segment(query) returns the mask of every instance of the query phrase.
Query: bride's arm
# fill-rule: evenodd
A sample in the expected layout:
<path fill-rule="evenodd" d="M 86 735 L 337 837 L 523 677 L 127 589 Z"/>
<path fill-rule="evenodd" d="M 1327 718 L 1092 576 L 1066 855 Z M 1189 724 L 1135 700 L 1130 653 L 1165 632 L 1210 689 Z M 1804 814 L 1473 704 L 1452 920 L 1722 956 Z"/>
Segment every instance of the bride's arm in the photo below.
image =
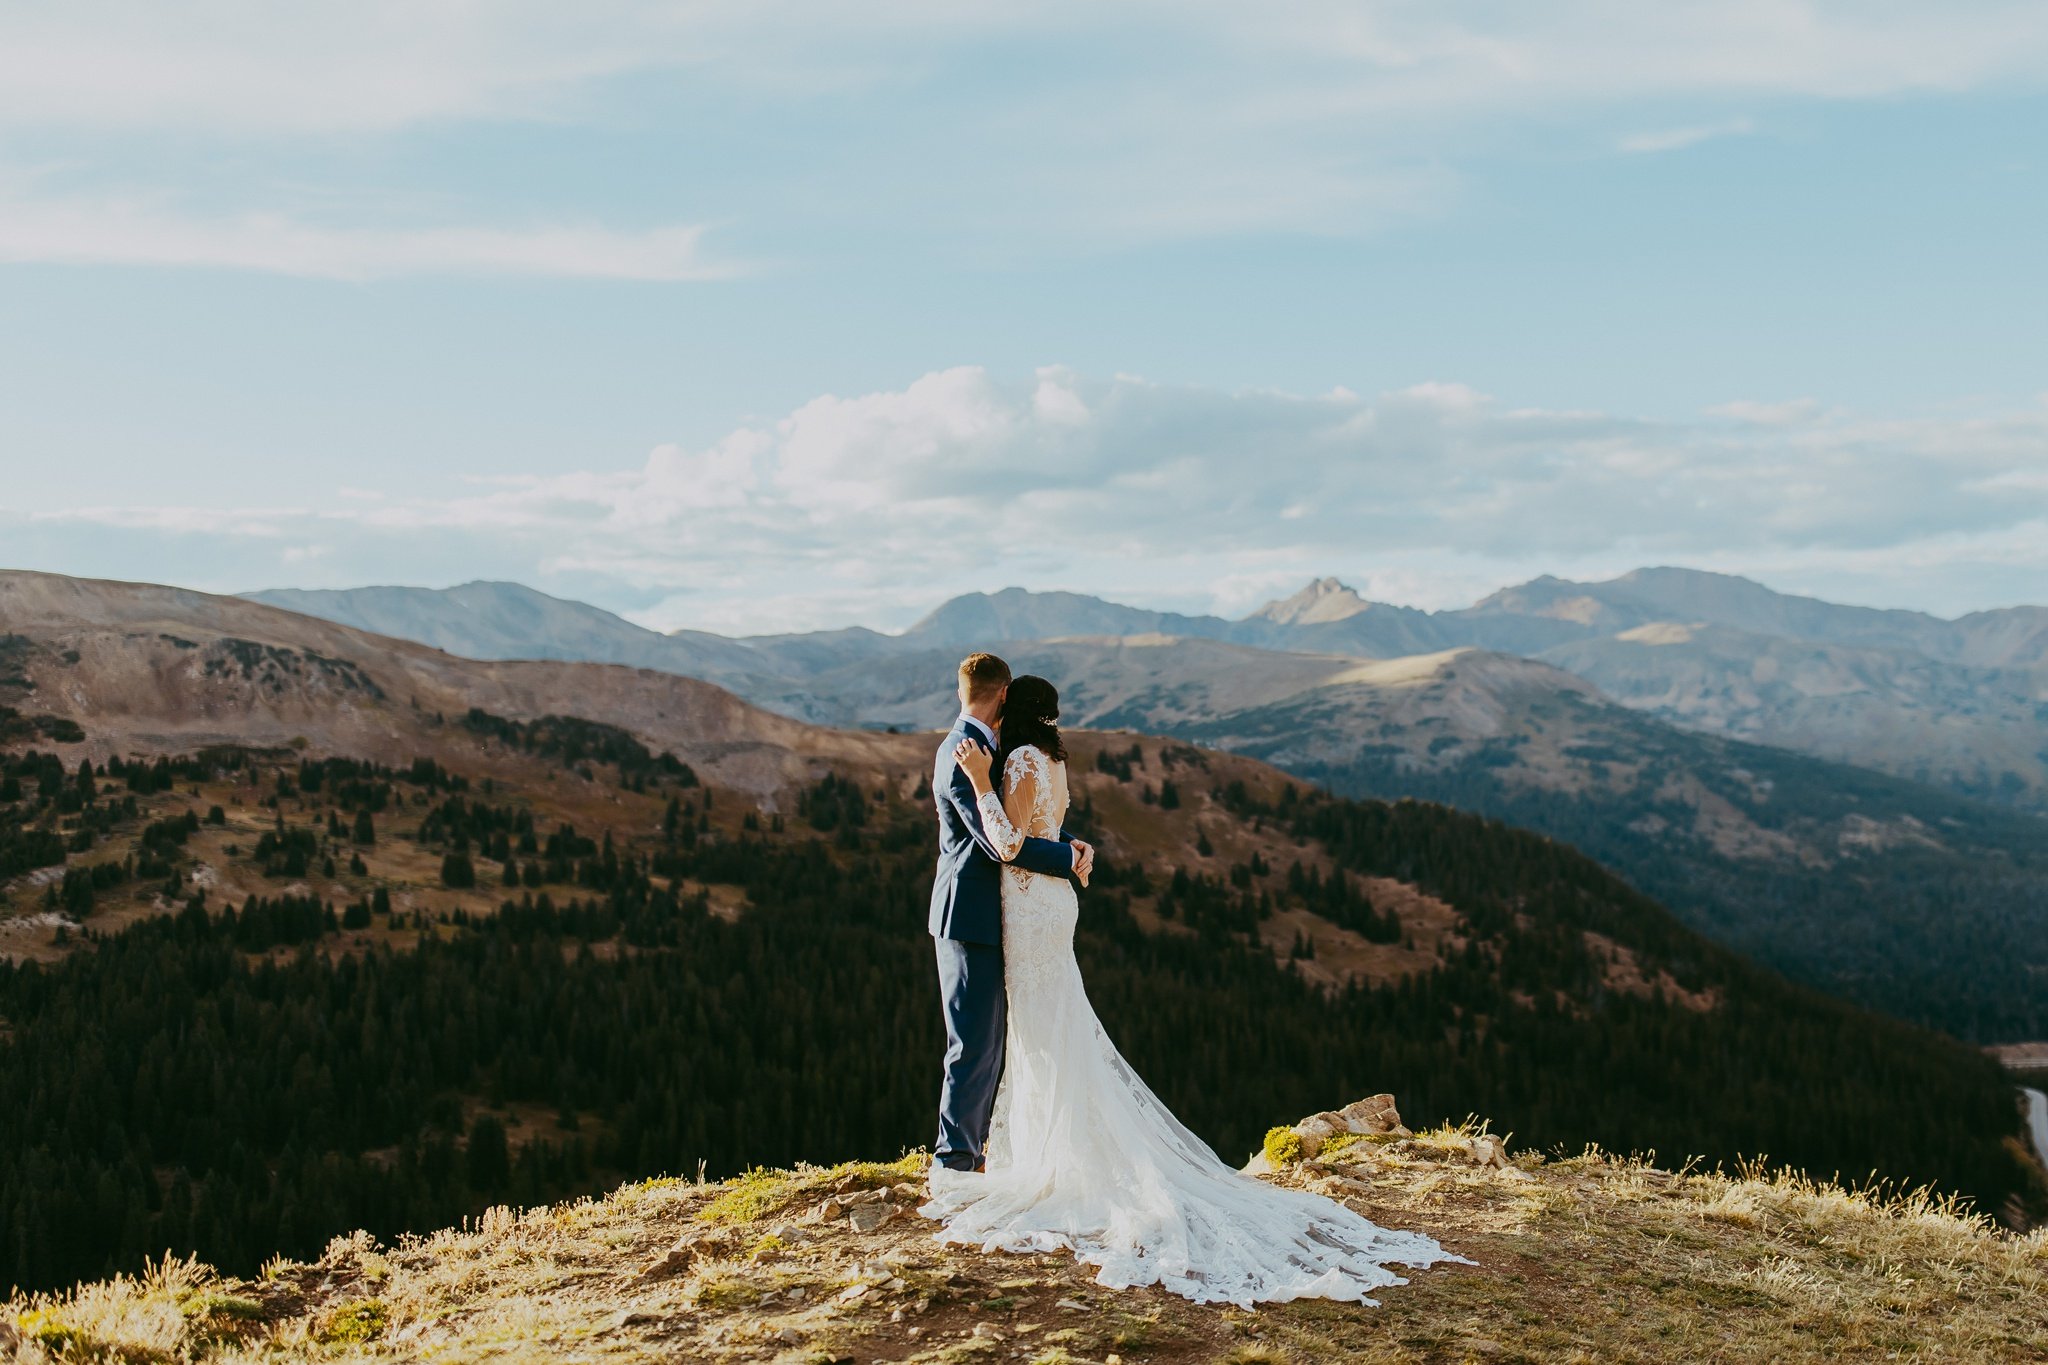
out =
<path fill-rule="evenodd" d="M 1027 835 L 1010 819 L 1003 803 L 992 790 L 978 795 L 978 806 L 987 838 L 997 851 L 1000 861 L 1007 863 L 1014 861 L 1023 848 Z"/>
<path fill-rule="evenodd" d="M 965 740 L 956 748 L 955 757 L 959 770 L 968 777 L 975 795 L 975 807 L 984 836 L 998 862 L 1011 863 L 1025 847 L 1028 838 L 1023 826 L 1028 824 L 1028 814 L 1020 821 L 1011 821 L 1002 800 L 993 791 L 991 777 L 992 756 L 971 738 Z M 1013 785 L 1015 775 L 1006 773 L 1006 785 Z"/>
<path fill-rule="evenodd" d="M 1077 862 L 1074 846 L 1028 835 L 1039 782 L 1043 781 L 1043 759 L 1033 752 L 1019 751 L 1005 767 L 1004 784 L 1008 792 L 1007 802 L 994 793 L 990 770 L 993 757 L 971 738 L 956 747 L 955 756 L 958 772 L 967 778 L 974 794 L 969 820 L 978 824 L 998 862 L 1012 863 L 1028 871 L 1063 877 L 1071 874 Z"/>

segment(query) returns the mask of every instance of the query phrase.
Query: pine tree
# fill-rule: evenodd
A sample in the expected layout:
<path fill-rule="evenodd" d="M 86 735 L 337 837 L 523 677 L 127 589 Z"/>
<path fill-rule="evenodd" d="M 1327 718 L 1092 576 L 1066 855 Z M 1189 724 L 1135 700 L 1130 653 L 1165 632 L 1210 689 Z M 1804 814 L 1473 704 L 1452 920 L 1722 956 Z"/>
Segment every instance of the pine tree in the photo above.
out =
<path fill-rule="evenodd" d="M 503 1190 L 510 1178 L 510 1164 L 505 1129 L 499 1120 L 487 1113 L 478 1115 L 471 1125 L 467 1144 L 466 1171 L 469 1187 L 478 1194 L 489 1195 Z"/>

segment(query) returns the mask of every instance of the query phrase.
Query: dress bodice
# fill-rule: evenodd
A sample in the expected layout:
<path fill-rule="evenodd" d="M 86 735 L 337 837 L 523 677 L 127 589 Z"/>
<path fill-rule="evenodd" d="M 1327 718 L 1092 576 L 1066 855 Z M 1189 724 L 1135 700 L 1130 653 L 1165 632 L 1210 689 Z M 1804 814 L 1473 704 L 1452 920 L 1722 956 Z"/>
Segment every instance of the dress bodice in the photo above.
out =
<path fill-rule="evenodd" d="M 1069 795 L 1066 764 L 1053 762 L 1045 752 L 1035 746 L 1024 746 L 1009 754 L 1001 775 L 1001 792 L 991 791 L 977 799 L 985 834 L 1006 865 L 1015 858 L 1027 837 L 1058 841 L 1068 807 Z M 1006 870 L 1019 877 L 1033 874 L 1011 865 Z"/>
<path fill-rule="evenodd" d="M 1012 823 L 1028 836 L 1057 840 L 1067 811 L 1069 798 L 1066 764 L 1053 762 L 1045 752 L 1036 746 L 1024 746 L 1013 752 L 1005 763 L 1002 778 L 1004 807 Z"/>

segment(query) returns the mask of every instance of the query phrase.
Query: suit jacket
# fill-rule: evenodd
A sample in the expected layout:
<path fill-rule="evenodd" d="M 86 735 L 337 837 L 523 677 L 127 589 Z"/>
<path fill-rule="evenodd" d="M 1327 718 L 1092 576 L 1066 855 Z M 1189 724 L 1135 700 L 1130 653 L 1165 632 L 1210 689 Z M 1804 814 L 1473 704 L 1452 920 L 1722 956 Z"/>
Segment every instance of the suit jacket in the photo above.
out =
<path fill-rule="evenodd" d="M 985 832 L 970 779 L 954 760 L 953 749 L 969 735 L 986 744 L 986 737 L 962 718 L 949 730 L 936 755 L 931 785 L 939 820 L 939 851 L 937 872 L 932 893 L 928 928 L 933 937 L 990 945 L 1001 945 L 1000 861 Z M 1073 851 L 1063 835 L 1061 842 L 1028 836 L 1013 862 L 1029 871 L 1060 876 L 1072 875 Z"/>

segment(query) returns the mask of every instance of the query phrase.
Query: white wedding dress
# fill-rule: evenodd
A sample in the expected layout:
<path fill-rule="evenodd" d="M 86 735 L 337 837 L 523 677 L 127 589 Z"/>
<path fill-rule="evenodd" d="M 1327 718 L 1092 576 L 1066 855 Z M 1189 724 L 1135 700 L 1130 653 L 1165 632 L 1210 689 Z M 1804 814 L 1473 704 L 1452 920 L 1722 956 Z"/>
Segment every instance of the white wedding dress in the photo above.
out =
<path fill-rule="evenodd" d="M 1369 1291 L 1406 1282 L 1387 1263 L 1418 1267 L 1456 1258 L 1427 1236 L 1381 1228 L 1333 1200 L 1264 1183 L 1229 1167 L 1175 1118 L 1113 1047 L 1088 1000 L 1072 946 L 1079 905 L 1070 882 L 1005 866 L 1002 890 L 1005 974 L 1008 997 L 1007 1051 L 983 1173 L 934 1170 L 931 1198 L 920 1212 L 941 1222 L 940 1241 L 1020 1252 L 1067 1250 L 1098 1269 L 1097 1282 L 1116 1289 L 1154 1284 L 1198 1302 L 1257 1303 L 1317 1297 L 1374 1304 Z M 1057 839 L 1068 804 L 1067 771 L 1036 747 L 1012 753 L 1003 770 L 1003 801 L 990 792 L 980 803 L 985 829 L 996 848 L 1011 856 L 1026 834 Z"/>

